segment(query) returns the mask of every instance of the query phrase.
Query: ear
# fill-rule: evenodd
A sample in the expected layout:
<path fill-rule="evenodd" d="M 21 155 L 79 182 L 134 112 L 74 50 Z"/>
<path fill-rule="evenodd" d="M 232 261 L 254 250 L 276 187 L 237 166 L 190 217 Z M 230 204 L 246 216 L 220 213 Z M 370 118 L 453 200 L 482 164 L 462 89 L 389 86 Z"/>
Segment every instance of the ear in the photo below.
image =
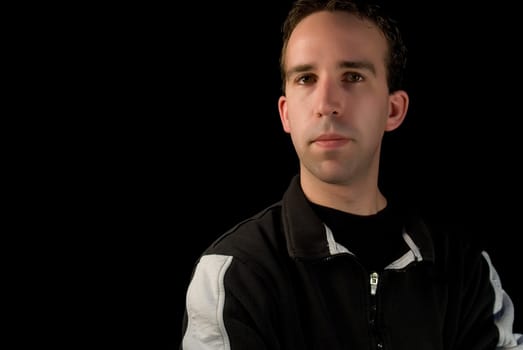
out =
<path fill-rule="evenodd" d="M 390 95 L 390 109 L 388 118 L 386 124 L 385 131 L 390 131 L 394 130 L 400 126 L 405 118 L 408 109 L 409 103 L 409 97 L 406 91 L 402 90 L 397 90 Z"/>
<path fill-rule="evenodd" d="M 278 102 L 278 109 L 283 128 L 286 133 L 290 133 L 291 128 L 290 127 L 290 122 L 288 116 L 287 104 L 286 97 L 284 96 L 280 96 Z"/>

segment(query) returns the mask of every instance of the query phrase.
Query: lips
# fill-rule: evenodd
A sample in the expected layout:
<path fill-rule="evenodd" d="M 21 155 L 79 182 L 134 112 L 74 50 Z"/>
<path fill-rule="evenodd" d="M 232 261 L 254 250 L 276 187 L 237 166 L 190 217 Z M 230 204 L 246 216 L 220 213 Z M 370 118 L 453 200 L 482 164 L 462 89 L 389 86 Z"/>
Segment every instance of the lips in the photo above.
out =
<path fill-rule="evenodd" d="M 348 138 L 338 134 L 323 134 L 313 140 L 313 143 L 321 147 L 328 148 L 335 148 L 340 147 L 344 145 L 349 142 Z"/>

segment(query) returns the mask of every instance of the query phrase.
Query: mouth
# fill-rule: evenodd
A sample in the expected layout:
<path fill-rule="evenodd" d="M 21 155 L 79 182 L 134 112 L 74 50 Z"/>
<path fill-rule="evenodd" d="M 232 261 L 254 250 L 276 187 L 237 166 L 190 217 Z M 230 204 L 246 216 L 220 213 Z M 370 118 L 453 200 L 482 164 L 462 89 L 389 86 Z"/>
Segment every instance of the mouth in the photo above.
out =
<path fill-rule="evenodd" d="M 325 148 L 337 148 L 342 146 L 346 144 L 350 141 L 350 139 L 341 135 L 335 134 L 324 134 L 314 139 L 312 143 L 318 146 Z"/>

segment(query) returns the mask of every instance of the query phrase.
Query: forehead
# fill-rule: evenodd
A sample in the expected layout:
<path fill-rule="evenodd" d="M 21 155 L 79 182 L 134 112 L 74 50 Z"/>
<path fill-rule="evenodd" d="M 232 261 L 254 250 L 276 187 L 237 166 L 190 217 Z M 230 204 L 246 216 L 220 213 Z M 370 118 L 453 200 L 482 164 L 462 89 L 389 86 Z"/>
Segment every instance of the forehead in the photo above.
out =
<path fill-rule="evenodd" d="M 315 61 L 323 59 L 331 59 L 336 61 L 345 60 L 368 60 L 379 66 L 380 60 L 384 67 L 387 50 L 387 42 L 384 35 L 374 23 L 368 20 L 362 19 L 350 13 L 339 11 L 332 12 L 326 11 L 320 11 L 305 17 L 295 28 L 290 37 L 285 54 L 286 66 L 306 63 L 302 61 Z"/>

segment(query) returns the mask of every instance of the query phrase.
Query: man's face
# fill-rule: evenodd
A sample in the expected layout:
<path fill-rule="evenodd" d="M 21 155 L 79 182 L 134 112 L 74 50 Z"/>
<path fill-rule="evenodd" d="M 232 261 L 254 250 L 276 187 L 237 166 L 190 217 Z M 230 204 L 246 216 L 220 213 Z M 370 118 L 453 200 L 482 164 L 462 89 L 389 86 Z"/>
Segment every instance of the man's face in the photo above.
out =
<path fill-rule="evenodd" d="M 386 70 L 387 42 L 380 30 L 371 22 L 362 20 L 348 13 L 322 11 L 310 15 L 299 23 L 291 35 L 285 52 L 286 96 L 280 97 L 278 106 L 284 130 L 290 134 L 299 159 L 302 176 L 313 176 L 328 183 L 345 184 L 353 183 L 377 176 L 381 143 L 384 132 L 399 126 L 390 122 L 394 107 L 393 94 L 389 95 Z"/>

